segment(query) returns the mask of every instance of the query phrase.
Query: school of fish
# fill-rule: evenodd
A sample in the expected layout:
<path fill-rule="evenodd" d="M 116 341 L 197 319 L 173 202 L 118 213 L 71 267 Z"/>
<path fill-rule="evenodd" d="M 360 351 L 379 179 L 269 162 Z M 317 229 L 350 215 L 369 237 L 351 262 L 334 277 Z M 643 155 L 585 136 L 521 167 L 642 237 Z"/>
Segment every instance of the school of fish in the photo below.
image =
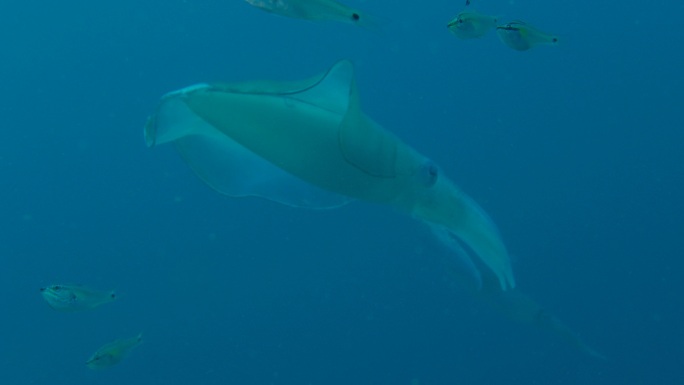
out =
<path fill-rule="evenodd" d="M 507 46 L 518 51 L 525 51 L 540 45 L 556 45 L 558 42 L 558 37 L 547 33 L 525 22 L 517 20 L 502 24 L 499 24 L 499 18 L 494 16 L 479 13 L 475 11 L 462 11 L 447 24 L 448 29 L 457 37 L 461 39 L 471 39 L 480 38 L 486 35 L 489 31 L 496 30 L 497 34 L 502 42 Z M 466 7 L 471 3 L 467 2 Z"/>
<path fill-rule="evenodd" d="M 41 295 L 52 309 L 62 312 L 75 312 L 92 310 L 102 305 L 113 302 L 117 299 L 117 295 L 113 290 L 105 291 L 94 289 L 84 285 L 76 284 L 55 284 L 40 288 Z M 121 339 L 108 343 L 99 348 L 86 362 L 86 366 L 91 369 L 104 369 L 115 365 L 122 361 L 130 352 L 142 342 L 142 333 L 136 337 L 132 338 Z"/>
<path fill-rule="evenodd" d="M 541 45 L 557 45 L 558 37 L 547 33 L 522 21 L 513 21 L 503 24 L 499 24 L 499 19 L 494 16 L 482 14 L 475 11 L 462 11 L 453 18 L 447 25 L 448 29 L 457 37 L 461 39 L 472 39 L 484 37 L 490 30 L 495 30 L 503 43 L 514 50 L 525 51 L 533 47 Z M 347 6 L 334 0 L 245 0 L 248 4 L 267 12 L 287 17 L 315 21 L 333 21 L 353 24 L 365 27 L 376 27 L 379 23 L 376 18 L 361 11 Z M 471 3 L 467 0 L 464 6 L 469 7 Z"/>

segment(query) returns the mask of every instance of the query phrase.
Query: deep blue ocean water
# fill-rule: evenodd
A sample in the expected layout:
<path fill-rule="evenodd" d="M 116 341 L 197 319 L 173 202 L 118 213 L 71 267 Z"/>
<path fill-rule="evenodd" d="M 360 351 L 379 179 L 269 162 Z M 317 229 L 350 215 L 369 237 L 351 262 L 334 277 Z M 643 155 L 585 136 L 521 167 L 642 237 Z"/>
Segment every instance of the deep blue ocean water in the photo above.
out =
<path fill-rule="evenodd" d="M 406 384 L 684 384 L 683 284 L 684 198 L 684 57 L 679 32 L 684 5 L 674 2 L 473 1 L 472 8 L 509 20 L 522 19 L 561 37 L 559 46 L 516 52 L 503 45 L 493 33 L 479 40 L 461 41 L 447 31 L 446 23 L 463 8 L 463 1 L 422 1 L 350 0 L 346 2 L 383 19 L 383 30 L 373 31 L 341 23 L 315 23 L 271 15 L 238 0 L 91 1 L 4 0 L 0 26 L 2 43 L 0 110 L 4 139 L 0 142 L 1 204 L 0 281 L 5 289 L 0 324 L 0 384 L 275 384 Z M 342 57 L 354 61 L 362 106 L 367 114 L 433 160 L 492 216 L 511 252 L 518 286 L 608 359 L 591 359 L 551 332 L 512 321 L 459 288 L 441 262 L 444 253 L 424 227 L 387 207 L 359 202 L 329 212 L 294 209 L 256 198 L 232 199 L 217 194 L 196 177 L 170 145 L 146 149 L 141 129 L 163 93 L 203 81 L 294 80 L 321 73 Z M 46 306 L 38 288 L 55 283 L 81 283 L 118 292 L 120 300 L 89 312 L 59 313 Z M 144 343 L 119 365 L 97 373 L 85 367 L 85 361 L 103 343 L 143 332 Z"/>

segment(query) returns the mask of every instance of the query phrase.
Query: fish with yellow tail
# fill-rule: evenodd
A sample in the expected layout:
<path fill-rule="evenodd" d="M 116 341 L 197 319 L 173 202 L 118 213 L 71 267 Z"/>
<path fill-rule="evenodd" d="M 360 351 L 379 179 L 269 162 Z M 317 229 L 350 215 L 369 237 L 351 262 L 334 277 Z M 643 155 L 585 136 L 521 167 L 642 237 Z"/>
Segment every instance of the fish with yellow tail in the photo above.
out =
<path fill-rule="evenodd" d="M 65 284 L 67 285 L 53 285 L 40 288 L 41 293 L 43 297 L 47 302 L 49 306 L 56 310 L 66 312 L 88 310 L 93 309 L 101 305 L 114 301 L 117 297 L 114 291 L 101 291 L 89 288 L 85 286 L 79 285 Z"/>
<path fill-rule="evenodd" d="M 86 362 L 87 367 L 94 370 L 105 369 L 120 363 L 123 359 L 129 355 L 132 350 L 139 346 L 142 342 L 142 333 L 135 337 L 116 340 L 100 347 Z"/>

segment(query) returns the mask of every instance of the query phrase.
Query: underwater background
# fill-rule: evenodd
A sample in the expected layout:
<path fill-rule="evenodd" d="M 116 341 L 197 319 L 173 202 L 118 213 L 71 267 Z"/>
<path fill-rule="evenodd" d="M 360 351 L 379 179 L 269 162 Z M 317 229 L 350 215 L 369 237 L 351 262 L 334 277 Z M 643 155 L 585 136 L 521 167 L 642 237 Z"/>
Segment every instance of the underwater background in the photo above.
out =
<path fill-rule="evenodd" d="M 458 40 L 445 26 L 464 6 L 464 1 L 344 1 L 384 20 L 380 31 L 339 23 L 317 23 L 271 15 L 238 0 L 102 1 L 3 0 L 0 29 L 2 43 L 0 110 L 4 139 L 0 141 L 1 207 L 0 276 L 4 289 L 0 319 L 0 383 L 5 384 L 407 384 L 679 384 L 684 382 L 684 333 L 683 329 L 684 169 L 684 54 L 678 38 L 684 5 L 673 0 L 646 4 L 632 0 L 593 2 L 522 0 L 473 2 L 470 7 L 508 20 L 521 19 L 560 37 L 560 45 L 517 52 L 503 45 L 494 33 L 477 40 Z M 141 130 L 163 94 L 201 81 L 300 80 L 323 72 L 343 57 L 354 61 L 362 107 L 368 115 L 431 159 L 486 210 L 497 225 L 513 257 L 517 284 L 608 359 L 590 358 L 553 334 L 513 321 L 470 296 L 444 269 L 444 252 L 424 226 L 386 207 L 357 201 L 337 210 L 299 210 L 256 198 L 233 199 L 221 196 L 202 183 L 169 145 L 146 149 Z M 38 288 L 55 283 L 77 283 L 118 292 L 119 300 L 88 312 L 58 313 L 46 305 Z M 142 333 L 144 342 L 121 365 L 95 372 L 84 366 L 89 356 L 105 342 Z"/>

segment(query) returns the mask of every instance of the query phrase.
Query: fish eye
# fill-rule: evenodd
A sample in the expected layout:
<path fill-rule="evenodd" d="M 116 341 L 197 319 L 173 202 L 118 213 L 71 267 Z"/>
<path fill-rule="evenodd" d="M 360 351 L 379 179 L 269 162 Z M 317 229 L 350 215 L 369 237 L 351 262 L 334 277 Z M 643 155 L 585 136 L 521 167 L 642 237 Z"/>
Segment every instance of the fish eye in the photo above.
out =
<path fill-rule="evenodd" d="M 353 19 L 351 20 L 358 21 L 360 19 L 360 15 L 357 13 L 353 13 L 351 17 Z"/>
<path fill-rule="evenodd" d="M 52 286 L 52 288 L 54 291 L 58 291 L 62 289 L 63 288 L 59 285 L 56 285 Z"/>

